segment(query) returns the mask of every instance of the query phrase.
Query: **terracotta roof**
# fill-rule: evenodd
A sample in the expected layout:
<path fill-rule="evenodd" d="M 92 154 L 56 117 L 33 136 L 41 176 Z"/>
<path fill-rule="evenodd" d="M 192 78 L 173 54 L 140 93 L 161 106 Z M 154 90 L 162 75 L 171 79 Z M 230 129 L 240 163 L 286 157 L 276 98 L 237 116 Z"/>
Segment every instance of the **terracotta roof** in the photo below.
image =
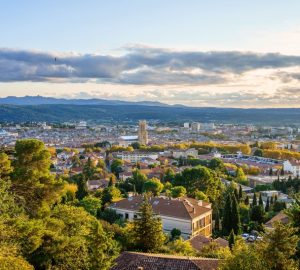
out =
<path fill-rule="evenodd" d="M 265 226 L 269 228 L 273 228 L 273 223 L 276 222 L 281 222 L 283 224 L 288 224 L 289 222 L 289 218 L 285 213 L 281 211 L 282 212 L 280 212 L 270 220 L 266 223 L 265 222 Z"/>
<path fill-rule="evenodd" d="M 184 219 L 190 220 L 201 215 L 211 211 L 211 206 L 209 202 L 199 201 L 195 199 L 184 197 L 175 199 L 171 199 L 164 197 L 153 197 L 149 199 L 155 213 L 159 215 L 174 217 Z M 125 209 L 134 211 L 138 211 L 139 207 L 143 200 L 143 196 L 137 195 L 138 196 L 134 196 L 118 201 L 110 205 L 114 208 Z"/>
<path fill-rule="evenodd" d="M 140 269 L 147 270 L 216 270 L 218 266 L 218 260 L 216 259 L 205 258 L 193 257 L 177 256 L 171 255 L 153 254 L 149 253 L 127 252 L 123 252 L 116 260 L 116 265 L 110 269 L 113 270 L 136 270 Z"/>
<path fill-rule="evenodd" d="M 199 234 L 194 237 L 188 240 L 188 242 L 190 242 L 193 248 L 199 251 L 206 245 L 207 245 L 212 242 L 212 239 L 203 235 Z"/>

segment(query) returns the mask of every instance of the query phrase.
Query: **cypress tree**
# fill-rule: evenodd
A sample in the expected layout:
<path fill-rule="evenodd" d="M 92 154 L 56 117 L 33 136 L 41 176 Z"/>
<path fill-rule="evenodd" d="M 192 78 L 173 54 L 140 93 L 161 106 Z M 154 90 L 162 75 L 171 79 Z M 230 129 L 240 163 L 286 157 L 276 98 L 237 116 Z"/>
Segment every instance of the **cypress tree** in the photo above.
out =
<path fill-rule="evenodd" d="M 230 249 L 231 251 L 235 243 L 235 235 L 233 229 L 231 230 L 228 240 Z"/>
<path fill-rule="evenodd" d="M 243 193 L 241 185 L 239 187 L 239 200 L 240 202 L 243 196 Z"/>
<path fill-rule="evenodd" d="M 263 206 L 263 202 L 261 193 L 260 192 L 259 199 L 259 205 L 262 206 Z"/>
<path fill-rule="evenodd" d="M 249 196 L 247 194 L 244 202 L 246 204 L 244 205 L 249 205 Z"/>
<path fill-rule="evenodd" d="M 269 197 L 267 197 L 267 202 L 266 203 L 265 210 L 267 213 L 270 209 L 270 206 Z"/>
<path fill-rule="evenodd" d="M 214 229 L 215 231 L 219 231 L 220 229 L 220 223 L 219 210 L 217 207 L 215 210 L 215 224 Z"/>
<path fill-rule="evenodd" d="M 270 205 L 273 205 L 274 203 L 274 197 L 272 196 L 270 200 Z"/>
<path fill-rule="evenodd" d="M 230 232 L 232 228 L 232 197 L 230 193 L 228 192 L 225 203 L 223 211 L 222 227 L 224 235 L 229 235 Z"/>
<path fill-rule="evenodd" d="M 237 188 L 235 188 L 234 191 L 234 195 L 237 201 L 239 201 L 239 194 Z"/>
<path fill-rule="evenodd" d="M 235 197 L 233 195 L 232 198 L 232 207 L 231 211 L 232 215 L 232 229 L 233 229 L 235 234 L 238 234 L 240 230 L 241 224 L 240 219 L 239 208 L 238 203 Z"/>
<path fill-rule="evenodd" d="M 257 199 L 256 194 L 254 191 L 253 199 L 252 206 L 256 206 L 257 204 Z"/>

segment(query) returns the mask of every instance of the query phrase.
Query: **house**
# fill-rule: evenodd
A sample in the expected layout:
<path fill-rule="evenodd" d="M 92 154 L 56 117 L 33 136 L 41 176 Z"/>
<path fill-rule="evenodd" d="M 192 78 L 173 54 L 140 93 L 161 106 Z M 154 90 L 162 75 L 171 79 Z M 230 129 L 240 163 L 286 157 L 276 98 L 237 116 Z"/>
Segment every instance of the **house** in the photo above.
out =
<path fill-rule="evenodd" d="M 163 229 L 166 233 L 170 233 L 175 228 L 181 230 L 181 236 L 185 239 L 187 239 L 198 234 L 204 235 L 208 237 L 212 235 L 212 213 L 211 204 L 207 202 L 186 197 L 178 198 L 174 199 L 162 196 L 149 198 L 149 202 L 151 203 L 153 210 L 162 220 Z M 114 210 L 124 218 L 130 221 L 137 217 L 137 213 L 144 198 L 140 195 L 132 196 L 114 203 L 109 206 L 109 208 Z"/>
<path fill-rule="evenodd" d="M 281 211 L 270 220 L 266 223 L 265 224 L 266 228 L 269 229 L 273 229 L 273 226 L 274 222 L 279 222 L 283 224 L 288 224 L 289 222 L 289 218 L 285 213 Z"/>
<path fill-rule="evenodd" d="M 283 164 L 283 168 L 285 172 L 289 172 L 293 174 L 294 177 L 299 177 L 300 175 L 300 160 L 285 160 Z"/>
<path fill-rule="evenodd" d="M 153 269 L 162 270 L 181 270 L 185 269 L 192 270 L 216 270 L 218 267 L 218 259 L 206 258 L 192 257 L 172 255 L 158 254 L 147 253 L 131 252 L 123 252 L 116 260 L 116 264 L 110 270 L 155 270 Z"/>
<path fill-rule="evenodd" d="M 88 180 L 87 183 L 87 189 L 90 191 L 96 190 L 100 188 L 104 188 L 108 187 L 109 181 L 106 179 L 102 179 L 100 180 Z"/>

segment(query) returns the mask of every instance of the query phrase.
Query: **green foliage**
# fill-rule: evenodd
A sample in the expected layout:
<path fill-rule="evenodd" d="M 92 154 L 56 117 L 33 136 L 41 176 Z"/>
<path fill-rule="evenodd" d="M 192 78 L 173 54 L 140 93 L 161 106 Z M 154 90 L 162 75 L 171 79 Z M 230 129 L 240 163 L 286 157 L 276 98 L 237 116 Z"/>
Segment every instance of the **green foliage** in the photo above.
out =
<path fill-rule="evenodd" d="M 232 229 L 228 238 L 228 241 L 230 249 L 232 250 L 233 247 L 235 243 L 235 235 L 233 229 Z"/>
<path fill-rule="evenodd" d="M 111 165 L 111 172 L 115 174 L 118 178 L 119 177 L 119 173 L 122 171 L 122 167 L 124 163 L 124 161 L 120 159 L 114 159 Z"/>
<path fill-rule="evenodd" d="M 82 209 L 73 206 L 59 205 L 53 211 L 50 217 L 45 220 L 45 230 L 41 245 L 30 255 L 30 262 L 38 269 L 67 269 L 71 270 L 82 269 L 109 269 L 118 252 L 117 244 L 112 240 L 111 236 L 104 232 L 101 225 L 97 220 Z"/>
<path fill-rule="evenodd" d="M 164 186 L 160 181 L 160 180 L 156 178 L 152 178 L 144 183 L 144 191 L 149 192 L 150 192 L 155 196 L 159 195 L 161 191 L 162 191 Z"/>
<path fill-rule="evenodd" d="M 143 202 L 140 207 L 138 214 L 137 212 L 138 217 L 134 220 L 133 224 L 132 235 L 136 248 L 145 252 L 151 252 L 158 251 L 163 245 L 166 238 L 163 232 L 162 226 L 161 219 L 154 214 L 151 204 L 149 202 L 147 197 L 145 197 Z"/>
<path fill-rule="evenodd" d="M 171 189 L 171 195 L 173 198 L 177 198 L 182 197 L 186 195 L 186 191 L 185 187 L 181 186 L 176 186 L 172 188 Z"/>
<path fill-rule="evenodd" d="M 14 170 L 12 176 L 12 189 L 16 195 L 23 199 L 18 202 L 23 203 L 24 208 L 29 215 L 34 216 L 43 215 L 49 212 L 52 205 L 60 200 L 64 187 L 63 181 L 59 179 L 55 179 L 55 177 L 50 174 L 50 165 L 51 163 L 49 151 L 45 148 L 44 143 L 38 140 L 32 139 L 27 139 L 25 140 L 19 140 L 16 142 L 15 151 Z"/>
<path fill-rule="evenodd" d="M 208 197 L 204 192 L 197 190 L 196 190 L 194 194 L 195 194 L 195 198 L 198 200 L 202 200 L 208 202 L 209 202 L 209 198 Z"/>
<path fill-rule="evenodd" d="M 185 169 L 182 173 L 176 175 L 173 184 L 177 186 L 183 186 L 187 189 L 188 193 L 192 193 L 196 190 L 199 190 L 203 192 L 208 196 L 210 201 L 213 202 L 218 199 L 221 193 L 223 186 L 220 179 L 215 172 L 206 167 L 202 166 L 197 166 L 197 167 Z"/>
<path fill-rule="evenodd" d="M 121 192 L 118 188 L 114 186 L 111 186 L 104 189 L 102 195 L 102 202 L 104 205 L 108 203 L 110 203 L 121 198 L 122 198 L 122 196 Z"/>
<path fill-rule="evenodd" d="M 262 157 L 263 155 L 263 150 L 261 149 L 256 149 L 253 154 L 255 156 Z"/>
<path fill-rule="evenodd" d="M 12 171 L 11 165 L 11 161 L 10 161 L 8 156 L 4 153 L 0 153 L 0 179 L 7 179 Z"/>
<path fill-rule="evenodd" d="M 191 245 L 190 242 L 186 241 L 184 241 L 181 237 L 177 239 L 168 243 L 167 248 L 168 246 L 168 251 L 172 254 L 180 255 L 185 256 L 195 256 L 195 251 Z"/>
<path fill-rule="evenodd" d="M 258 224 L 262 224 L 264 220 L 264 210 L 262 206 L 258 205 L 254 205 L 251 210 L 251 220 L 260 223 Z"/>
<path fill-rule="evenodd" d="M 93 196 L 85 196 L 79 203 L 79 205 L 84 208 L 87 212 L 94 216 L 97 216 L 97 212 L 101 207 L 101 201 L 100 199 Z"/>
<path fill-rule="evenodd" d="M 236 173 L 235 181 L 240 184 L 244 185 L 248 185 L 248 183 L 249 183 L 245 174 L 242 168 L 240 167 L 238 167 Z"/>
<path fill-rule="evenodd" d="M 88 180 L 92 180 L 94 176 L 94 175 L 96 172 L 96 167 L 90 157 L 89 157 L 86 163 L 83 168 L 83 174 L 85 179 Z"/>
<path fill-rule="evenodd" d="M 235 196 L 230 190 L 227 194 L 224 208 L 223 213 L 223 218 L 222 223 L 223 233 L 228 236 L 232 229 L 236 235 L 237 234 L 238 234 L 240 230 L 240 225 L 241 227 L 240 220 L 239 207 Z"/>
<path fill-rule="evenodd" d="M 178 239 L 181 235 L 181 230 L 177 229 L 178 228 L 174 228 L 172 229 L 170 235 L 171 233 L 171 240 L 173 240 Z"/>

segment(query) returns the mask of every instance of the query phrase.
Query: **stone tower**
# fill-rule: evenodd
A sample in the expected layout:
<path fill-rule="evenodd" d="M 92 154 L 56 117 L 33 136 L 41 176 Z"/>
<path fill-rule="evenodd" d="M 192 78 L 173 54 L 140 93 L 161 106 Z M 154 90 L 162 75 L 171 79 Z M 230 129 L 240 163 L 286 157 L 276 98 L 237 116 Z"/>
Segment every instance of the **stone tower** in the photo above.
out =
<path fill-rule="evenodd" d="M 139 122 L 138 139 L 139 143 L 145 145 L 149 144 L 148 143 L 148 139 L 147 124 L 145 120 L 141 120 L 143 121 L 139 121 Z"/>

